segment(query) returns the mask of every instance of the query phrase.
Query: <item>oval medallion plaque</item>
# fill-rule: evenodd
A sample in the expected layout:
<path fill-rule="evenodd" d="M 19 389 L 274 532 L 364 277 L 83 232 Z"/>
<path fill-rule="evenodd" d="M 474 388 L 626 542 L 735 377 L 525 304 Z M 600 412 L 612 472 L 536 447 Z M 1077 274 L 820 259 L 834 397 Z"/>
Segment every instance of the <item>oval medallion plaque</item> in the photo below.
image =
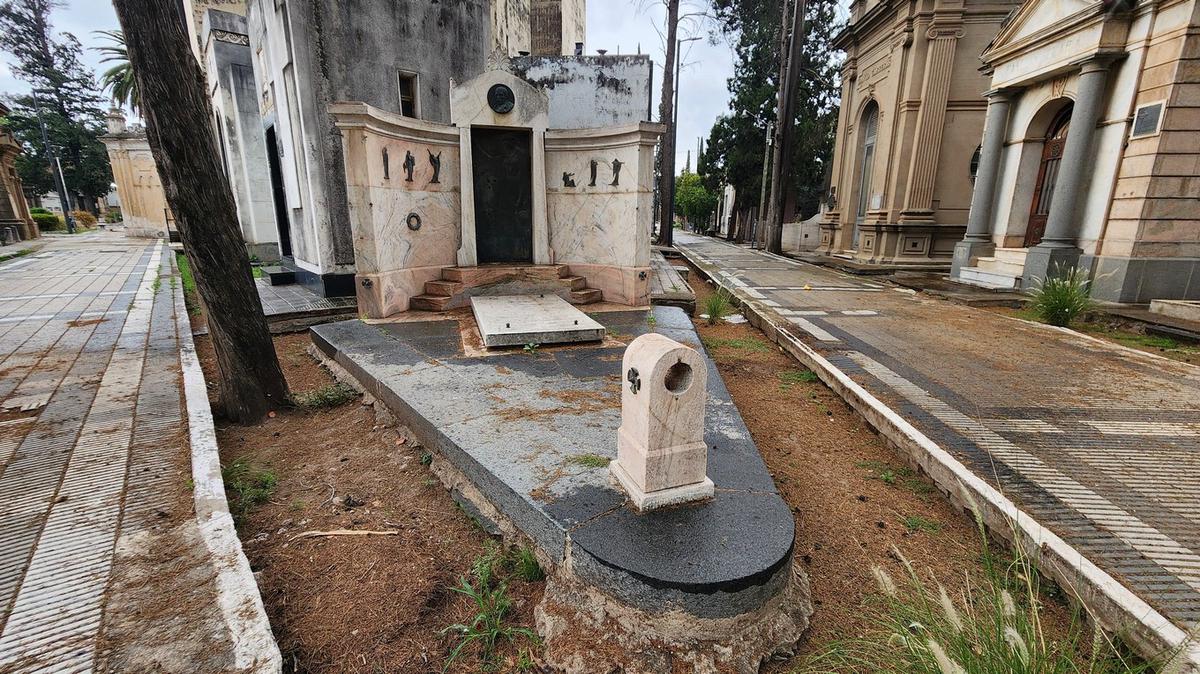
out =
<path fill-rule="evenodd" d="M 490 108 L 495 112 L 499 114 L 506 114 L 512 111 L 515 105 L 515 95 L 511 88 L 504 84 L 495 84 L 488 90 L 487 99 Z"/>

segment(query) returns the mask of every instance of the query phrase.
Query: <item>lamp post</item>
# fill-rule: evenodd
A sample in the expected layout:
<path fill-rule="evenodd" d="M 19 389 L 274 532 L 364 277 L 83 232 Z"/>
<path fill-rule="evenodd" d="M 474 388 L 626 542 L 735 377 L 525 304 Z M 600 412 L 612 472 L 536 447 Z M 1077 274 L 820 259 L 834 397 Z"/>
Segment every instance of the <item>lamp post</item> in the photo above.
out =
<path fill-rule="evenodd" d="M 40 100 L 34 91 L 33 96 L 36 112 L 38 119 L 44 148 L 51 166 L 51 170 L 54 175 L 64 219 L 68 233 L 75 233 L 75 223 L 70 211 L 70 206 L 60 162 L 50 145 L 46 126 L 40 106 Z"/>

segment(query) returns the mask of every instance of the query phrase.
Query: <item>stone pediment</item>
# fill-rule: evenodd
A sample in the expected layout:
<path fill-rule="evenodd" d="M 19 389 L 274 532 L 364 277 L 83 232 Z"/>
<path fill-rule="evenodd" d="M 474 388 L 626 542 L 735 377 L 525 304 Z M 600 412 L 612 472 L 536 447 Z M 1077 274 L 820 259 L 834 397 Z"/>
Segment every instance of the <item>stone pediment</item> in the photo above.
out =
<path fill-rule="evenodd" d="M 1093 21 L 1102 19 L 1105 13 L 1103 0 L 1030 0 L 1021 6 L 1009 22 L 999 33 L 982 56 L 985 61 L 990 61 L 995 56 L 1001 55 L 1024 46 L 1033 46 L 1040 42 L 1054 39 L 1060 34 L 1085 25 Z"/>
<path fill-rule="evenodd" d="M 538 128 L 545 129 L 548 125 L 549 100 L 546 94 L 523 80 L 504 70 L 491 70 L 465 82 L 453 84 L 450 94 L 452 124 L 459 127 L 484 126 Z"/>

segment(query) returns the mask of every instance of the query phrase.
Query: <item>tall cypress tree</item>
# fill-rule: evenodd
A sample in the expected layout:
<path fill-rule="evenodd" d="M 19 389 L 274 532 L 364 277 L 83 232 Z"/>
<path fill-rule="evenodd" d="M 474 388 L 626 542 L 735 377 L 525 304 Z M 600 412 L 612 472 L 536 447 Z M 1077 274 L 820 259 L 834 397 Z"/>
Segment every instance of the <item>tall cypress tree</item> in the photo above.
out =
<path fill-rule="evenodd" d="M 712 130 L 700 167 L 712 183 L 723 181 L 736 187 L 739 208 L 756 207 L 759 201 L 767 124 L 774 122 L 779 70 L 779 33 L 781 16 L 779 0 L 714 0 L 713 4 L 723 35 L 732 42 L 735 54 L 735 75 L 727 81 L 731 96 L 730 113 L 719 117 Z M 830 43 L 840 26 L 836 16 L 836 0 L 808 0 L 806 11 L 806 38 L 800 61 L 800 78 L 796 99 L 796 140 L 793 151 L 792 187 L 795 195 L 795 219 L 812 216 L 818 210 L 834 142 L 840 98 L 838 70 L 841 62 Z"/>
<path fill-rule="evenodd" d="M 14 56 L 13 74 L 32 86 L 32 93 L 10 97 L 12 109 L 5 123 L 24 146 L 25 154 L 18 159 L 18 170 L 27 187 L 42 193 L 56 189 L 42 140 L 38 114 L 39 109 L 46 125 L 51 146 L 61 162 L 67 188 L 77 206 L 94 209 L 97 199 L 108 193 L 112 177 L 105 149 L 98 137 L 104 133 L 103 99 L 92 74 L 81 62 L 82 47 L 78 39 L 70 33 L 53 34 L 49 14 L 61 4 L 55 0 L 9 0 L 0 4 L 0 49 Z"/>

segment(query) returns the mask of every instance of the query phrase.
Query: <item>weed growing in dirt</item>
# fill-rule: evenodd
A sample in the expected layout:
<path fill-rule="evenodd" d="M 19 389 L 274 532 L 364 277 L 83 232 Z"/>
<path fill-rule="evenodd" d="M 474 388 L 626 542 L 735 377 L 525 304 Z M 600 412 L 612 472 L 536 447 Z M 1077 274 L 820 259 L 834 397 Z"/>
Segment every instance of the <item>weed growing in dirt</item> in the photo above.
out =
<path fill-rule="evenodd" d="M 934 487 L 928 482 L 920 477 L 914 470 L 906 466 L 894 467 L 886 463 L 874 461 L 863 461 L 855 464 L 856 467 L 868 470 L 867 479 L 877 479 L 891 486 L 897 486 L 905 489 L 919 496 L 923 497 L 935 491 Z"/>
<path fill-rule="evenodd" d="M 433 457 L 431 453 L 426 452 L 421 455 L 420 459 L 420 463 L 424 466 L 430 466 L 432 462 Z"/>
<path fill-rule="evenodd" d="M 18 258 L 28 255 L 34 252 L 35 249 L 31 248 L 24 248 L 11 253 L 0 254 L 0 262 Z"/>
<path fill-rule="evenodd" d="M 176 262 L 183 287 L 185 299 L 185 303 L 188 313 L 194 315 L 200 313 L 200 308 L 195 280 L 187 257 L 182 252 L 176 253 Z"/>
<path fill-rule="evenodd" d="M 649 327 L 654 328 L 657 324 L 657 320 L 655 314 L 651 311 L 647 311 L 647 323 Z"/>
<path fill-rule="evenodd" d="M 1048 278 L 1038 283 L 1033 290 L 1030 308 L 1040 319 L 1051 325 L 1062 327 L 1069 326 L 1074 320 L 1092 307 L 1093 303 L 1090 297 L 1090 281 L 1083 269 L 1072 268 L 1063 273 L 1061 269 L 1057 275 L 1053 274 Z"/>
<path fill-rule="evenodd" d="M 251 269 L 252 273 L 252 277 L 256 279 L 263 278 L 265 274 L 261 267 L 257 266 L 252 266 Z"/>
<path fill-rule="evenodd" d="M 808 370 L 788 370 L 778 374 L 781 384 L 782 390 L 789 390 L 795 385 L 801 383 L 813 383 L 819 381 L 819 378 L 815 372 Z"/>
<path fill-rule="evenodd" d="M 707 349 L 713 350 L 721 348 L 732 348 L 752 352 L 757 352 L 761 353 L 768 352 L 772 349 L 767 343 L 759 339 L 751 337 L 745 338 L 726 339 L 706 337 L 700 338 Z"/>
<path fill-rule="evenodd" d="M 732 299 L 730 294 L 724 288 L 719 288 L 704 300 L 703 305 L 704 312 L 707 316 L 706 320 L 709 326 L 715 325 L 726 315 L 732 310 Z"/>
<path fill-rule="evenodd" d="M 535 343 L 529 343 L 524 345 L 523 349 L 526 354 L 532 355 L 536 355 L 537 352 L 541 344 Z"/>
<path fill-rule="evenodd" d="M 594 469 L 607 467 L 612 459 L 592 453 L 586 453 L 584 454 L 571 456 L 566 460 L 570 463 L 585 467 Z"/>
<path fill-rule="evenodd" d="M 332 408 L 340 406 L 357 398 L 359 394 L 354 388 L 344 383 L 336 382 L 317 389 L 293 394 L 293 400 L 297 406 L 307 410 L 312 410 Z"/>
<path fill-rule="evenodd" d="M 278 483 L 278 478 L 274 471 L 252 465 L 245 459 L 238 459 L 222 467 L 222 477 L 226 492 L 230 499 L 230 510 L 235 522 L 239 522 L 255 507 L 267 502 Z"/>
<path fill-rule="evenodd" d="M 152 284 L 152 290 L 155 294 L 160 290 L 161 286 L 161 274 L 155 276 L 155 278 Z"/>
<path fill-rule="evenodd" d="M 448 671 L 451 665 L 470 648 L 477 649 L 483 669 L 492 666 L 496 647 L 502 642 L 513 642 L 520 638 L 536 641 L 537 635 L 529 628 L 506 624 L 506 617 L 512 605 L 505 582 L 495 576 L 503 557 L 498 546 L 489 541 L 488 549 L 472 564 L 471 577 L 460 577 L 458 586 L 450 588 L 455 592 L 469 599 L 475 614 L 469 623 L 454 624 L 442 629 L 441 633 L 457 633 L 460 638 L 447 657 L 443 671 Z"/>
<path fill-rule="evenodd" d="M 532 550 L 526 546 L 519 548 L 513 548 L 510 552 L 510 560 L 515 576 L 526 582 L 536 582 L 545 579 L 545 573 Z"/>
<path fill-rule="evenodd" d="M 919 515 L 909 515 L 899 519 L 909 533 L 916 533 L 920 532 L 933 533 L 940 531 L 941 525 L 937 522 Z"/>
<path fill-rule="evenodd" d="M 872 611 L 874 628 L 863 637 L 838 641 L 807 660 L 797 672 L 899 672 L 919 674 L 982 674 L 1020 672 L 1024 674 L 1105 674 L 1151 672 L 1151 665 L 1129 657 L 1100 630 L 1089 626 L 1077 611 L 1063 637 L 1057 640 L 1042 627 L 1042 604 L 1046 593 L 1035 560 L 1018 549 L 1011 563 L 1001 559 L 991 551 L 978 509 L 974 508 L 982 548 L 983 580 L 979 583 L 968 582 L 960 593 L 950 594 L 932 573 L 922 574 L 894 547 L 893 554 L 905 571 L 903 577 L 895 581 L 883 568 L 873 567 L 871 571 L 881 590 L 881 601 Z M 1172 671 L 1170 663 L 1160 671 Z"/>

